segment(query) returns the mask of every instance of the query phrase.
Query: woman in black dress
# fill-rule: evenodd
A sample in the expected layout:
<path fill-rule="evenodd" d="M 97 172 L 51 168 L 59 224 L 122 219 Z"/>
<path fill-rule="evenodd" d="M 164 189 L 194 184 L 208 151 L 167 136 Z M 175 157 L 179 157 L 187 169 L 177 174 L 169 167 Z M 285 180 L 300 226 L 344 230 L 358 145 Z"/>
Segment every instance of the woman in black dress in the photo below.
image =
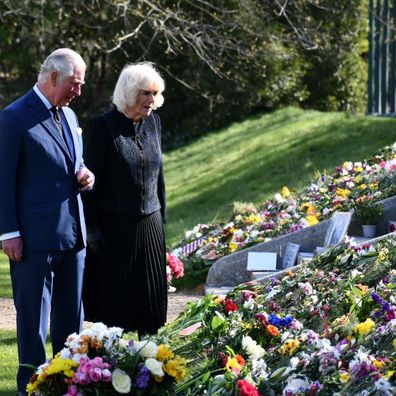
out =
<path fill-rule="evenodd" d="M 127 331 L 138 331 L 139 335 L 154 334 L 166 323 L 167 303 L 166 256 L 163 223 L 165 219 L 165 188 L 161 148 L 161 126 L 159 116 L 151 111 L 163 105 L 164 81 L 152 64 L 146 62 L 126 66 L 121 73 L 114 89 L 112 110 L 93 119 L 88 132 L 84 135 L 84 157 L 87 167 L 92 170 L 96 178 L 95 188 L 84 196 L 84 203 L 88 234 L 88 246 L 84 284 L 84 302 L 87 320 L 103 322 L 110 326 L 118 326 Z"/>

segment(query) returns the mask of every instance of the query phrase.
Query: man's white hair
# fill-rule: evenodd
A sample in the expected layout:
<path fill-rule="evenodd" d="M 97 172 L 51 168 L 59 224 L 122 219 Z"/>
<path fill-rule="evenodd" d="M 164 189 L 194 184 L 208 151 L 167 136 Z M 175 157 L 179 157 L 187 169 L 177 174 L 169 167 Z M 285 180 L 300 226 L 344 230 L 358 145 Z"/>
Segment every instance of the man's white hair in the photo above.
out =
<path fill-rule="evenodd" d="M 74 73 L 76 65 L 83 65 L 85 69 L 86 65 L 81 56 L 76 52 L 68 48 L 61 48 L 52 52 L 45 60 L 41 66 L 38 76 L 38 82 L 45 82 L 48 78 L 51 73 L 55 71 L 59 73 L 59 77 L 60 81 L 63 81 L 65 77 L 72 76 Z"/>
<path fill-rule="evenodd" d="M 157 70 L 151 62 L 143 62 L 139 63 L 126 65 L 121 72 L 115 87 L 113 95 L 113 103 L 120 112 L 125 112 L 128 107 L 132 107 L 136 104 L 136 100 L 140 90 L 149 90 L 154 87 L 158 92 L 154 97 L 154 109 L 158 108 L 163 105 L 164 99 L 162 93 L 165 88 L 165 82 Z"/>

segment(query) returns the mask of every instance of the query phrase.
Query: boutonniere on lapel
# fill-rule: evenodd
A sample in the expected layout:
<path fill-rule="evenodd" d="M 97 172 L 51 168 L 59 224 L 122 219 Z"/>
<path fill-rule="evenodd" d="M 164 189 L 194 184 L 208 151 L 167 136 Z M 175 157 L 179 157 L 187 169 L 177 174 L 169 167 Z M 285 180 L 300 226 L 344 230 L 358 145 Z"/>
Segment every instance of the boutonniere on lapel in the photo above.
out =
<path fill-rule="evenodd" d="M 76 129 L 78 137 L 79 136 L 83 135 L 82 134 L 82 128 L 78 127 Z"/>

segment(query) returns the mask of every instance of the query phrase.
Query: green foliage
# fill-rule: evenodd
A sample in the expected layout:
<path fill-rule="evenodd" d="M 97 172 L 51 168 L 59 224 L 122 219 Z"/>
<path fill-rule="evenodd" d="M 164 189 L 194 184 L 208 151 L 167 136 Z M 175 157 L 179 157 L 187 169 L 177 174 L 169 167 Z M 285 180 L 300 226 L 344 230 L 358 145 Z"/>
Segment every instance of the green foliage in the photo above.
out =
<path fill-rule="evenodd" d="M 113 88 L 119 72 L 126 63 L 144 60 L 155 61 L 167 81 L 165 106 L 160 110 L 165 131 L 163 136 L 166 147 L 175 147 L 200 135 L 206 131 L 221 127 L 255 112 L 273 110 L 290 104 L 323 110 L 363 112 L 365 108 L 367 71 L 366 59 L 367 45 L 367 4 L 359 1 L 325 0 L 318 2 L 299 0 L 282 4 L 278 2 L 255 0 L 204 2 L 173 2 L 161 0 L 154 3 L 141 0 L 134 2 L 55 0 L 48 2 L 37 0 L 12 1 L 6 0 L 0 2 L 0 107 L 4 106 L 30 88 L 35 81 L 40 63 L 54 49 L 61 46 L 71 47 L 81 53 L 88 65 L 87 82 L 81 98 L 73 104 L 85 128 L 91 117 L 109 108 Z"/>
<path fill-rule="evenodd" d="M 355 213 L 359 220 L 362 225 L 373 225 L 377 224 L 380 219 L 383 215 L 384 209 L 382 205 L 371 201 L 366 199 L 362 199 L 357 202 L 355 206 Z"/>

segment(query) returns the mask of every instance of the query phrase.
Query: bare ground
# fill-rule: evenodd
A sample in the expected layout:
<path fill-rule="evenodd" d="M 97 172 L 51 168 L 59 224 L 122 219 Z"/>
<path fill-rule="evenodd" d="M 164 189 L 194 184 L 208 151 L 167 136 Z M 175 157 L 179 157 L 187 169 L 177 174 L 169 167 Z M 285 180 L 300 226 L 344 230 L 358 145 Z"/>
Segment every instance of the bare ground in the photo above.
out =
<path fill-rule="evenodd" d="M 176 291 L 178 292 L 168 294 L 168 306 L 167 321 L 170 322 L 177 318 L 178 315 L 187 307 L 187 303 L 191 301 L 193 302 L 198 300 L 202 297 L 201 293 L 194 291 Z M 0 299 L 0 330 L 12 330 L 16 328 L 15 318 L 16 314 L 12 299 L 6 299 L 2 298 L 4 299 Z"/>

